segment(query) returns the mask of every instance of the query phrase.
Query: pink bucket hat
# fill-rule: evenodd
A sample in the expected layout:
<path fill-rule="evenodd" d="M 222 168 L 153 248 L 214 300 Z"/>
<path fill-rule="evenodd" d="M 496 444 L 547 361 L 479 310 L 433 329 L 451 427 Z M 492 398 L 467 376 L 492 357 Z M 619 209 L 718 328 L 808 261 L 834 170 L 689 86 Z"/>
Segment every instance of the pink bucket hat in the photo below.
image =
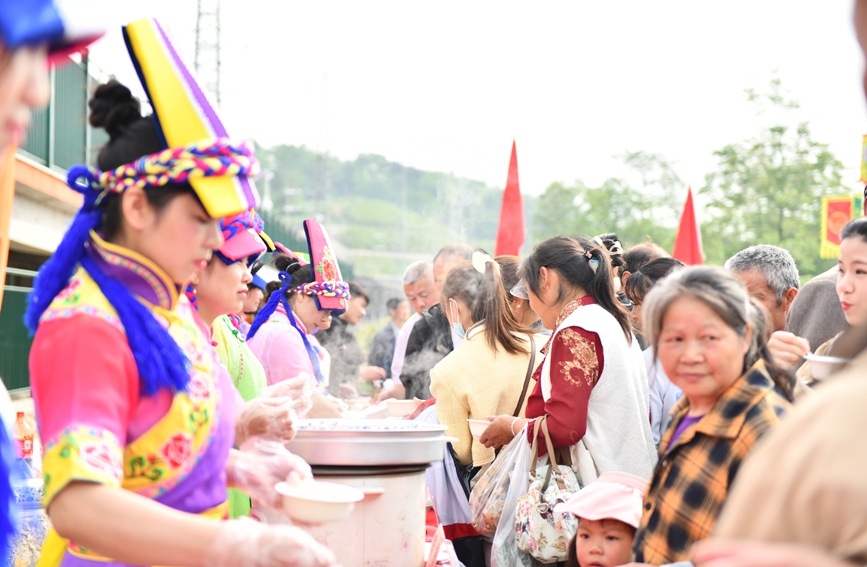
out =
<path fill-rule="evenodd" d="M 582 489 L 567 501 L 557 505 L 554 509 L 556 513 L 570 513 L 575 516 L 589 520 L 615 519 L 634 527 L 638 528 L 641 519 L 643 498 L 647 485 L 647 480 L 624 472 L 605 472 L 598 479 Z"/>

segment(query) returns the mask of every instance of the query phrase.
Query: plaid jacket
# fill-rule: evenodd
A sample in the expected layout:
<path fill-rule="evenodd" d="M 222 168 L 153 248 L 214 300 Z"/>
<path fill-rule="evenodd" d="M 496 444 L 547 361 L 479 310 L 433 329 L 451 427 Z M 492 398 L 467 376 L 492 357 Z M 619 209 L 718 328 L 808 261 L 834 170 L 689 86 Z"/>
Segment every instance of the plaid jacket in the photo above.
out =
<path fill-rule="evenodd" d="M 690 545 L 710 535 L 741 462 L 755 442 L 778 423 L 783 414 L 790 408 L 790 404 L 774 390 L 774 385 L 767 373 L 763 361 L 759 362 L 729 388 L 702 419 L 684 431 L 679 439 L 667 450 L 673 432 L 688 411 L 688 402 L 684 396 L 672 409 L 673 419 L 660 444 L 660 457 L 645 497 L 641 523 L 635 537 L 633 549 L 636 561 L 659 565 L 665 563 L 687 560 Z"/>

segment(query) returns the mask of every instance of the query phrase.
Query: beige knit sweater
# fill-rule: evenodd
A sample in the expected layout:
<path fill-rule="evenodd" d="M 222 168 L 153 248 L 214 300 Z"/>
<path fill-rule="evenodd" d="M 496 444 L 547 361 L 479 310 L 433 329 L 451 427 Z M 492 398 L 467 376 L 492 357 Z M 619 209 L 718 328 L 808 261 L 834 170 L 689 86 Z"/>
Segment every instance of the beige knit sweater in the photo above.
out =
<path fill-rule="evenodd" d="M 463 465 L 481 466 L 493 462 L 495 455 L 494 450 L 485 447 L 471 436 L 467 420 L 512 413 L 519 399 L 530 358 L 530 354 L 510 354 L 500 348 L 497 352 L 491 350 L 486 341 L 484 325 L 470 329 L 467 341 L 453 351 L 431 369 L 431 391 L 436 400 L 436 411 L 439 422 L 448 427 L 447 434 L 459 439 L 454 445 L 458 461 Z M 537 352 L 534 366 L 538 366 L 543 358 L 538 351 L 544 344 L 543 338 L 536 335 L 535 340 Z M 524 405 L 535 384 L 531 379 L 524 401 Z M 529 340 L 526 335 L 522 336 L 529 348 Z M 519 415 L 524 416 L 524 406 Z"/>

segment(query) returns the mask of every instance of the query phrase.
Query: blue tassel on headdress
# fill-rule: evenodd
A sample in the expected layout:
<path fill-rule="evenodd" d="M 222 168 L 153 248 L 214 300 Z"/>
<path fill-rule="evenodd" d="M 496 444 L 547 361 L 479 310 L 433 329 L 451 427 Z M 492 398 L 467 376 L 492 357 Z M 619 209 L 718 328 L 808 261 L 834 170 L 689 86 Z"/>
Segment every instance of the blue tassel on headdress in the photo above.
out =
<path fill-rule="evenodd" d="M 199 309 L 197 294 L 195 289 L 191 283 L 188 283 L 184 290 L 184 294 L 187 298 L 190 304 L 194 310 L 198 311 Z"/>
<path fill-rule="evenodd" d="M 297 324 L 295 316 L 284 295 L 281 301 L 287 313 L 288 318 L 291 324 L 301 336 L 303 343 L 313 366 L 315 377 L 320 384 L 324 382 L 324 377 L 322 374 L 318 354 L 316 350 L 309 341 L 305 332 Z"/>
<path fill-rule="evenodd" d="M 29 295 L 27 308 L 24 319 L 25 324 L 31 334 L 35 333 L 42 315 L 54 299 L 68 284 L 74 270 L 84 254 L 90 231 L 98 227 L 102 211 L 96 206 L 101 190 L 94 172 L 86 166 L 78 165 L 69 170 L 67 180 L 68 186 L 84 195 L 84 202 L 55 252 L 41 267 L 34 283 L 34 287 Z"/>
<path fill-rule="evenodd" d="M 68 173 L 68 186 L 84 194 L 84 204 L 55 252 L 40 270 L 30 296 L 25 322 L 31 333 L 35 332 L 42 315 L 54 299 L 67 285 L 77 264 L 81 264 L 116 311 L 126 333 L 129 346 L 137 365 L 142 392 L 147 395 L 153 395 L 163 388 L 179 391 L 185 390 L 189 380 L 189 362 L 177 343 L 153 315 L 125 286 L 105 275 L 93 259 L 84 254 L 90 231 L 99 227 L 102 211 L 98 206 L 102 189 L 98 184 L 96 172 L 85 166 L 74 166 Z"/>
<path fill-rule="evenodd" d="M 12 538 L 17 530 L 18 522 L 18 511 L 16 499 L 12 487 L 13 478 L 16 474 L 14 465 L 16 457 L 6 424 L 0 420 L 0 558 L 7 558 Z"/>
<path fill-rule="evenodd" d="M 298 326 L 293 312 L 286 298 L 286 294 L 291 284 L 291 276 L 283 270 L 278 275 L 281 282 L 281 287 L 273 292 L 266 303 L 256 316 L 247 335 L 247 340 L 251 340 L 263 323 L 267 321 L 276 309 L 278 304 L 282 304 L 289 320 L 291 324 L 300 334 L 306 350 L 313 366 L 316 378 L 319 383 L 325 382 L 324 381 L 317 352 L 309 341 L 305 332 Z"/>
<path fill-rule="evenodd" d="M 265 305 L 259 310 L 247 334 L 247 341 L 252 339 L 262 324 L 269 320 L 272 314 L 275 312 L 278 305 L 284 297 L 291 284 L 291 277 L 286 271 L 281 271 L 277 274 L 281 282 L 281 287 L 277 290 L 273 291 Z"/>
<path fill-rule="evenodd" d="M 159 322 L 151 310 L 133 295 L 126 286 L 106 275 L 91 257 L 85 255 L 81 260 L 81 264 L 99 287 L 101 291 L 115 309 L 127 335 L 127 341 L 137 365 L 142 393 L 153 396 L 164 387 L 174 392 L 186 390 L 190 377 L 190 365 L 188 359 L 175 340 Z"/>

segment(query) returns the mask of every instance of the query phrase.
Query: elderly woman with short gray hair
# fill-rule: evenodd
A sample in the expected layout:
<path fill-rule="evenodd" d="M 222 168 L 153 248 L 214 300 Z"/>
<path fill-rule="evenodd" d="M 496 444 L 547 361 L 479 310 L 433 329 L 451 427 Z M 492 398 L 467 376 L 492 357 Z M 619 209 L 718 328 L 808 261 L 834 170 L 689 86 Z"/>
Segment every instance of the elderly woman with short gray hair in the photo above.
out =
<path fill-rule="evenodd" d="M 690 546 L 710 534 L 741 462 L 757 440 L 776 425 L 791 405 L 790 379 L 774 367 L 765 347 L 767 322 L 765 313 L 754 304 L 743 285 L 731 274 L 719 268 L 693 267 L 676 271 L 658 283 L 647 295 L 644 308 L 645 329 L 669 379 L 685 393 L 672 411 L 673 419 L 660 444 L 659 462 L 650 481 L 641 523 L 635 537 L 634 550 L 637 561 L 658 565 L 687 559 Z"/>

